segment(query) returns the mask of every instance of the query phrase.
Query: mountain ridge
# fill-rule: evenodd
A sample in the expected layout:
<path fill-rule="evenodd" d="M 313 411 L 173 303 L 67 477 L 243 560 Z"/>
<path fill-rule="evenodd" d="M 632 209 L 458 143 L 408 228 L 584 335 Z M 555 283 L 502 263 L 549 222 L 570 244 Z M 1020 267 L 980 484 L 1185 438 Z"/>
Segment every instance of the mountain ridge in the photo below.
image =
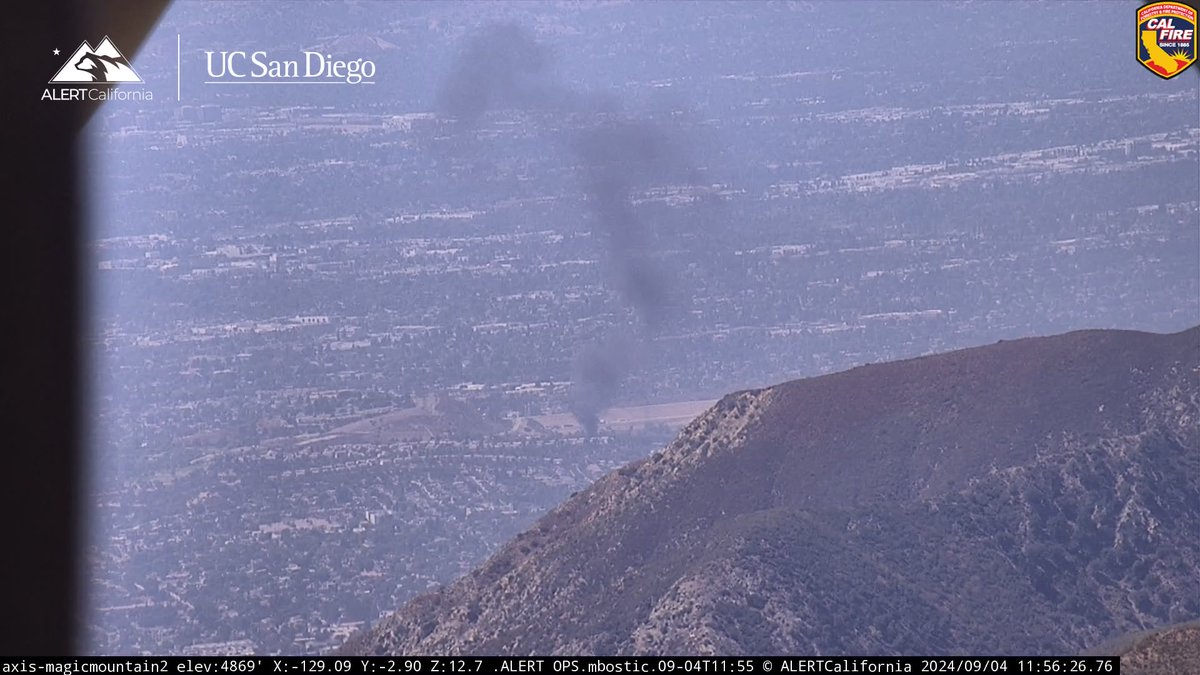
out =
<path fill-rule="evenodd" d="M 550 512 L 479 568 L 447 587 L 414 599 L 404 609 L 346 643 L 342 652 L 517 654 L 633 653 L 1033 653 L 1074 652 L 1117 633 L 1200 616 L 1200 604 L 1178 593 L 1200 574 L 1200 489 L 1198 482 L 1200 327 L 1168 335 L 1123 331 L 1081 331 L 1045 338 L 1031 338 L 855 369 L 728 395 L 685 428 L 665 449 L 608 475 Z"/>
<path fill-rule="evenodd" d="M 1120 657 L 1123 672 L 1133 675 L 1193 675 L 1200 671 L 1200 619 L 1169 625 L 1120 637 L 1088 650 L 1087 655 Z"/>

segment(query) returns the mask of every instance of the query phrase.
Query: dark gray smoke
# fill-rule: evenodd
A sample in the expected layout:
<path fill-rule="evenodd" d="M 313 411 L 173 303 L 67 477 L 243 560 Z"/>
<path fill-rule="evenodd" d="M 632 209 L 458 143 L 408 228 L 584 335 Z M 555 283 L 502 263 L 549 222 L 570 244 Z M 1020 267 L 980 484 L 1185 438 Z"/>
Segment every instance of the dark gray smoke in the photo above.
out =
<path fill-rule="evenodd" d="M 590 435 L 596 433 L 602 411 L 612 404 L 623 379 L 630 368 L 635 344 L 657 330 L 670 307 L 670 283 L 655 258 L 654 232 L 639 219 L 632 198 L 649 187 L 684 181 L 692 175 L 669 134 L 649 121 L 615 117 L 611 100 L 589 97 L 545 81 L 544 74 L 549 61 L 548 51 L 523 29 L 512 25 L 492 25 L 473 37 L 438 97 L 444 113 L 466 125 L 475 124 L 488 110 L 502 107 L 560 111 L 592 118 L 591 126 L 569 144 L 581 168 L 581 178 L 595 216 L 596 232 L 606 243 L 612 277 L 617 291 L 638 316 L 640 325 L 629 334 L 615 334 L 583 348 L 577 357 L 571 410 Z"/>
<path fill-rule="evenodd" d="M 679 160 L 664 133 L 644 122 L 607 122 L 584 133 L 573 145 L 581 165 L 584 182 L 600 231 L 606 239 L 618 292 L 635 311 L 646 326 L 655 327 L 668 303 L 668 282 L 659 272 L 654 259 L 653 233 L 639 218 L 631 201 L 632 193 L 669 177 Z"/>
<path fill-rule="evenodd" d="M 576 359 L 576 369 L 570 409 L 588 435 L 595 435 L 601 421 L 600 416 L 603 410 L 610 406 L 618 391 L 621 381 L 630 368 L 632 348 L 630 341 L 622 336 L 614 335 L 602 341 L 585 346 Z"/>
<path fill-rule="evenodd" d="M 439 98 L 440 105 L 449 115 L 467 124 L 473 124 L 490 108 L 532 104 L 546 94 L 537 80 L 544 68 L 547 58 L 546 50 L 534 41 L 523 29 L 514 25 L 492 25 L 473 37 L 448 80 L 443 83 Z"/>
<path fill-rule="evenodd" d="M 600 111 L 613 112 L 612 100 L 596 97 L 587 100 L 580 94 L 548 81 L 546 74 L 551 58 L 550 50 L 535 41 L 525 29 L 512 24 L 492 24 L 472 37 L 450 75 L 442 84 L 437 100 L 442 113 L 468 126 L 475 124 L 489 109 L 512 108 L 588 113 Z"/>

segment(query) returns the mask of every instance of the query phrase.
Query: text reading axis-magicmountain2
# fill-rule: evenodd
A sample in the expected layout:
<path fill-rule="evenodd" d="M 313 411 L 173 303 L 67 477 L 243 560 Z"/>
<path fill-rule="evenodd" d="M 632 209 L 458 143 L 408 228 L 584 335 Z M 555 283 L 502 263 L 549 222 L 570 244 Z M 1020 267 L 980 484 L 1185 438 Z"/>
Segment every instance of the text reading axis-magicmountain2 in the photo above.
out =
<path fill-rule="evenodd" d="M 97 657 L 68 660 L 40 659 L 0 662 L 0 673 L 52 673 L 58 675 L 84 673 L 288 673 L 380 674 L 391 673 L 435 674 L 468 673 L 630 673 L 653 674 L 700 673 L 830 673 L 853 674 L 878 673 L 1057 673 L 1115 675 L 1121 671 L 1118 657 L 726 657 L 664 657 L 642 656 L 612 657 L 480 657 L 476 658 L 379 656 L 347 658 L 323 657 L 299 657 L 243 658 L 213 657 Z"/>

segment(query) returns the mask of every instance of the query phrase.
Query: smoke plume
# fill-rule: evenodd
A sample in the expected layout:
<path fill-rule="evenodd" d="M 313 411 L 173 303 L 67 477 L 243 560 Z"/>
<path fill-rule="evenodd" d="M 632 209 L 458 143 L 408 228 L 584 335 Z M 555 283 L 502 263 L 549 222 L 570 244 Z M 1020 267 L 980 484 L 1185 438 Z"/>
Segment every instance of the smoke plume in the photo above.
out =
<path fill-rule="evenodd" d="M 545 72 L 550 59 L 548 51 L 525 30 L 515 25 L 492 25 L 473 37 L 439 93 L 442 112 L 464 125 L 474 125 L 488 110 L 505 107 L 532 110 L 558 110 L 587 120 L 585 129 L 570 143 L 594 217 L 594 232 L 605 242 L 612 281 L 617 292 L 638 317 L 638 326 L 610 335 L 584 347 L 577 356 L 570 409 L 589 434 L 596 433 L 602 412 L 611 405 L 631 365 L 636 344 L 652 336 L 669 310 L 670 284 L 656 259 L 652 228 L 640 220 L 632 198 L 646 188 L 684 181 L 693 175 L 669 134 L 648 120 L 612 115 L 612 100 L 590 97 L 546 81 Z"/>

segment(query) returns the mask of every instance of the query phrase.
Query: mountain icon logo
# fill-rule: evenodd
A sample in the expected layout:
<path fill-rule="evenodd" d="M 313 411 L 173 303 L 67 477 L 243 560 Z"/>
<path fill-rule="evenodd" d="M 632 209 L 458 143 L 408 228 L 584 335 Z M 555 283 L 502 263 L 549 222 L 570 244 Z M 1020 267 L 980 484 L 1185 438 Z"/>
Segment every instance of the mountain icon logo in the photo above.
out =
<path fill-rule="evenodd" d="M 142 83 L 143 81 L 126 58 L 106 35 L 94 50 L 86 39 L 68 58 L 49 83 L 90 83 L 94 84 L 128 82 Z"/>

